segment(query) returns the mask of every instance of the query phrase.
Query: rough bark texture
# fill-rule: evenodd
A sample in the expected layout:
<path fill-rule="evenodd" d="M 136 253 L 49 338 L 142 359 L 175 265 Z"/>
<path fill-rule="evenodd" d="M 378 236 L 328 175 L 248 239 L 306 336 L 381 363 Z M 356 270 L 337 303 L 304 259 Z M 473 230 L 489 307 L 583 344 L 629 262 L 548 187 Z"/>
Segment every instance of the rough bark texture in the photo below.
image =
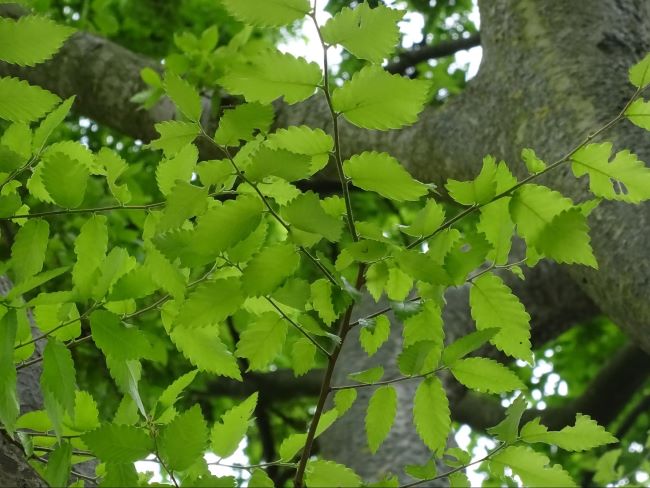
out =
<path fill-rule="evenodd" d="M 404 131 L 384 133 L 363 131 L 344 123 L 341 129 L 345 154 L 371 148 L 392 152 L 420 179 L 441 184 L 448 178 L 466 178 L 475 176 L 480 161 L 487 152 L 506 160 L 518 175 L 525 171 L 518 158 L 522 147 L 531 147 L 548 162 L 554 160 L 618 112 L 632 92 L 627 79 L 627 69 L 650 49 L 650 2 L 644 0 L 482 0 L 480 4 L 484 56 L 479 74 L 463 93 L 438 110 L 426 110 L 420 122 Z M 643 350 L 650 351 L 650 263 L 646 246 L 650 205 L 635 207 L 619 204 L 603 204 L 591 215 L 592 241 L 600 266 L 599 273 L 579 266 L 569 269 L 572 280 L 561 278 L 557 266 L 548 266 L 546 279 L 524 281 L 516 290 L 530 309 L 548 310 L 534 320 L 549 326 L 535 329 L 550 333 L 581 317 L 579 302 L 593 313 L 593 303 L 620 325 Z M 54 60 L 31 70 L 20 70 L 0 64 L 0 74 L 20 76 L 64 96 L 77 95 L 77 111 L 132 136 L 146 141 L 154 137 L 153 123 L 173 117 L 173 108 L 166 100 L 149 112 L 135 110 L 129 98 L 144 87 L 137 76 L 140 68 L 156 64 L 100 38 L 83 33 L 77 34 Z M 325 453 L 345 461 L 361 473 L 375 477 L 407 462 L 420 462 L 426 454 L 411 431 L 409 415 L 403 411 L 390 438 L 373 459 L 365 450 L 362 409 L 356 408 L 320 442 Z M 320 98 L 292 107 L 280 106 L 277 125 L 303 123 L 328 129 L 328 113 Z M 645 161 L 650 157 L 650 137 L 625 121 L 605 136 L 621 147 L 631 148 Z M 450 338 L 471 325 L 467 318 L 465 290 L 458 290 L 448 297 L 446 332 Z M 543 181 L 577 200 L 586 198 L 585 183 L 576 181 L 567 165 L 553 172 Z M 351 341 L 340 360 L 352 371 L 368 367 Z M 394 337 L 378 355 L 387 366 L 398 349 L 399 335 L 396 327 Z M 411 399 L 414 383 L 399 385 L 400 401 Z M 456 390 L 449 389 L 453 402 Z M 363 389 L 366 400 L 370 389 Z M 581 296 L 578 286 L 587 294 Z"/>

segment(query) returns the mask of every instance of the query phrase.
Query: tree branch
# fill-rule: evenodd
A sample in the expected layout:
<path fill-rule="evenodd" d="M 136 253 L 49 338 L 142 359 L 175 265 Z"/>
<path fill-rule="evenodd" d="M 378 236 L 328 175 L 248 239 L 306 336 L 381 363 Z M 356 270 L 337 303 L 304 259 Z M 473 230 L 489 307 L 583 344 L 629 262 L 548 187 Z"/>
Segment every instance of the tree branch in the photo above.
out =
<path fill-rule="evenodd" d="M 440 42 L 434 45 L 429 45 L 400 53 L 397 60 L 385 66 L 386 70 L 391 73 L 404 74 L 407 69 L 427 60 L 450 56 L 461 50 L 466 50 L 480 45 L 480 33 L 473 33 L 469 37 Z"/>

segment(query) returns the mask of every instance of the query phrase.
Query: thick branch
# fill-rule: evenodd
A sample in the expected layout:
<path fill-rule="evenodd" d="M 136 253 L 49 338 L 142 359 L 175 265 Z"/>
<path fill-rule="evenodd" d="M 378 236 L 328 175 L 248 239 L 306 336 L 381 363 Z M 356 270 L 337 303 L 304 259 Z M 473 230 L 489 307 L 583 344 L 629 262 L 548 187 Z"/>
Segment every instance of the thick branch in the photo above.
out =
<path fill-rule="evenodd" d="M 20 445 L 11 440 L 4 432 L 0 431 L 0 486 L 5 487 L 17 486 L 27 488 L 46 488 L 48 485 L 26 461 L 24 453 Z"/>
<path fill-rule="evenodd" d="M 388 64 L 385 68 L 388 72 L 395 73 L 404 74 L 408 68 L 412 67 L 423 61 L 449 56 L 454 54 L 459 51 L 473 48 L 480 45 L 480 33 L 474 33 L 468 37 L 441 42 L 434 45 L 429 45 L 400 53 L 396 61 Z"/>

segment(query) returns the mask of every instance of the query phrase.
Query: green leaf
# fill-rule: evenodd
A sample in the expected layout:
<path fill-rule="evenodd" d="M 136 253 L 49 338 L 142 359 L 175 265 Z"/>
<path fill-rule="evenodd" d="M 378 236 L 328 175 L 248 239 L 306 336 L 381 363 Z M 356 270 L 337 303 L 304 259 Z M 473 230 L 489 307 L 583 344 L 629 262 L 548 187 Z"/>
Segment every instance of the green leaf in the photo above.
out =
<path fill-rule="evenodd" d="M 587 415 L 577 414 L 574 426 L 569 426 L 565 427 L 559 431 L 553 431 L 549 432 L 545 426 L 539 424 L 539 418 L 529 422 L 522 427 L 520 436 L 523 441 L 529 443 L 541 442 L 547 444 L 555 445 L 562 449 L 570 451 L 583 451 L 604 445 L 614 443 L 618 441 L 618 439 L 605 430 L 605 429 Z"/>
<path fill-rule="evenodd" d="M 207 209 L 208 205 L 207 192 L 207 187 L 198 187 L 184 181 L 179 180 L 173 188 L 167 198 L 167 202 L 158 226 L 157 230 L 162 232 L 179 227 L 188 219 L 203 214 Z"/>
<path fill-rule="evenodd" d="M 304 433 L 300 434 L 292 434 L 283 440 L 280 446 L 279 451 L 281 459 L 286 460 L 291 460 L 299 450 L 303 449 L 307 438 L 307 434 Z M 338 417 L 338 409 L 331 409 L 323 414 L 316 429 L 315 438 L 316 438 L 330 427 Z"/>
<path fill-rule="evenodd" d="M 542 160 L 538 158 L 533 149 L 527 148 L 523 148 L 521 154 L 521 156 L 525 163 L 526 167 L 531 174 L 535 174 L 540 172 L 546 169 L 546 163 Z"/>
<path fill-rule="evenodd" d="M 151 277 L 150 271 L 145 267 L 138 264 L 136 267 L 120 277 L 114 284 L 111 292 L 109 295 L 109 300 L 116 301 L 142 298 L 151 294 L 158 288 Z"/>
<path fill-rule="evenodd" d="M 233 378 L 241 381 L 241 374 L 235 358 L 219 338 L 219 326 L 209 326 L 191 329 L 180 327 L 175 328 L 170 334 L 171 339 L 181 353 L 195 366 L 200 370 L 227 377 Z"/>
<path fill-rule="evenodd" d="M 421 341 L 403 349 L 398 358 L 398 366 L 401 373 L 406 376 L 418 375 L 432 372 L 438 365 L 442 348 L 442 341 Z"/>
<path fill-rule="evenodd" d="M 581 148 L 572 155 L 572 167 L 574 175 L 578 177 L 588 174 L 590 190 L 595 196 L 613 200 L 619 200 L 631 203 L 638 203 L 650 198 L 650 169 L 632 153 L 626 150 L 618 152 L 610 164 L 609 160 L 612 148 L 612 143 L 603 143 L 599 144 L 590 144 Z"/>
<path fill-rule="evenodd" d="M 34 152 L 40 152 L 52 133 L 63 121 L 69 112 L 75 99 L 75 95 L 64 101 L 55 109 L 47 115 L 35 130 L 32 142 L 32 147 Z"/>
<path fill-rule="evenodd" d="M 12 77 L 0 77 L 0 119 L 7 120 L 13 122 L 30 122 L 39 119 L 51 110 L 60 101 L 59 97 L 46 90 L 39 87 L 30 85 L 26 82 Z"/>
<path fill-rule="evenodd" d="M 283 97 L 286 103 L 293 104 L 301 101 L 311 96 L 322 79 L 322 73 L 318 64 L 308 62 L 302 58 L 297 58 L 289 54 L 283 54 L 277 51 L 270 51 L 253 58 L 248 63 L 240 65 L 232 69 L 223 77 L 218 82 L 232 94 L 243 95 L 248 102 L 259 102 L 263 104 L 268 104 L 278 98 Z"/>
<path fill-rule="evenodd" d="M 390 267 L 388 271 L 388 278 L 385 285 L 386 294 L 390 300 L 397 301 L 404 301 L 413 286 L 413 278 L 399 268 L 395 267 Z"/>
<path fill-rule="evenodd" d="M 263 370 L 269 365 L 282 350 L 287 332 L 287 326 L 283 318 L 279 315 L 273 312 L 266 312 L 254 320 L 242 333 L 239 341 L 237 345 L 236 356 L 247 359 L 249 363 L 249 370 Z"/>
<path fill-rule="evenodd" d="M 136 264 L 135 258 L 129 255 L 125 249 L 120 247 L 114 247 L 109 253 L 106 258 L 102 263 L 99 269 L 99 273 L 93 287 L 92 293 L 94 300 L 99 300 L 105 296 L 119 279 L 133 269 Z"/>
<path fill-rule="evenodd" d="M 158 404 L 164 409 L 171 407 L 175 404 L 181 394 L 194 380 L 199 370 L 193 370 L 183 375 L 182 375 L 175 380 L 163 391 L 158 399 Z"/>
<path fill-rule="evenodd" d="M 254 393 L 245 400 L 222 415 L 220 421 L 215 423 L 212 429 L 211 436 L 211 450 L 218 456 L 224 458 L 233 454 L 237 449 L 241 441 L 245 436 L 248 429 L 249 422 L 257 404 L 258 393 Z"/>
<path fill-rule="evenodd" d="M 292 23 L 308 14 L 310 10 L 310 4 L 308 0 L 222 0 L 222 2 L 232 16 L 244 23 L 260 27 L 271 26 L 277 27 Z"/>
<path fill-rule="evenodd" d="M 575 487 L 576 485 L 571 476 L 558 465 L 548 466 L 550 460 L 544 455 L 536 452 L 528 447 L 518 446 L 511 446 L 497 453 L 489 462 L 492 469 L 496 471 L 500 468 L 502 472 L 503 467 L 509 467 L 513 472 L 521 478 L 524 486 L 531 487 Z"/>
<path fill-rule="evenodd" d="M 372 65 L 363 68 L 353 75 L 352 79 L 335 90 L 332 97 L 334 109 L 345 117 L 349 122 L 362 128 L 383 130 L 400 128 L 415 122 L 428 98 L 430 82 L 422 80 L 414 80 L 396 75 L 391 75 L 380 67 Z"/>
<path fill-rule="evenodd" d="M 161 137 L 150 142 L 149 147 L 156 149 L 162 150 L 166 157 L 172 157 L 184 147 L 193 142 L 200 133 L 200 126 L 195 122 L 190 122 L 171 120 L 155 124 L 155 128 Z"/>
<path fill-rule="evenodd" d="M 43 354 L 43 370 L 40 383 L 43 391 L 48 393 L 50 397 L 58 403 L 70 416 L 74 416 L 75 392 L 76 388 L 75 371 L 74 364 L 70 350 L 61 343 L 51 338 L 45 347 Z"/>
<path fill-rule="evenodd" d="M 195 88 L 188 82 L 179 76 L 172 72 L 168 71 L 165 76 L 164 84 L 166 93 L 171 99 L 183 115 L 192 121 L 196 122 L 200 119 L 202 110 L 201 103 L 201 97 Z"/>
<path fill-rule="evenodd" d="M 131 199 L 131 193 L 127 183 L 119 184 L 118 180 L 129 167 L 125 160 L 116 152 L 103 146 L 97 154 L 97 162 L 105 168 L 106 172 L 106 177 L 109 188 L 114 197 L 122 204 L 127 204 Z"/>
<path fill-rule="evenodd" d="M 476 228 L 478 232 L 484 234 L 487 241 L 491 244 L 492 248 L 488 253 L 487 258 L 497 265 L 503 265 L 507 263 L 509 258 L 514 230 L 514 224 L 511 219 L 509 208 L 511 197 L 505 197 L 481 207 L 479 222 Z"/>
<path fill-rule="evenodd" d="M 468 354 L 478 349 L 495 336 L 500 330 L 496 328 L 486 328 L 488 329 L 480 330 L 467 334 L 446 347 L 442 354 L 442 362 L 448 366 L 452 364 L 456 361 L 464 357 Z"/>
<path fill-rule="evenodd" d="M 249 481 L 249 487 L 268 488 L 274 488 L 275 486 L 273 480 L 261 469 L 255 468 Z"/>
<path fill-rule="evenodd" d="M 396 159 L 386 153 L 382 153 L 371 151 L 367 151 L 352 157 L 343 163 L 344 172 L 352 181 L 354 185 L 365 190 L 376 192 L 387 198 L 398 201 L 414 201 L 427 194 L 428 190 L 426 186 L 412 177 Z"/>
<path fill-rule="evenodd" d="M 67 441 L 61 441 L 54 450 L 48 457 L 47 464 L 44 477 L 50 486 L 56 487 L 61 486 L 68 486 L 69 476 L 70 476 L 72 455 L 72 445 Z"/>
<path fill-rule="evenodd" d="M 628 108 L 625 113 L 627 117 L 631 122 L 640 127 L 646 130 L 650 130 L 650 101 L 646 101 L 641 99 L 636 99 Z"/>
<path fill-rule="evenodd" d="M 74 429 L 80 431 L 89 431 L 99 427 L 99 413 L 97 405 L 91 394 L 77 389 L 75 399 L 74 422 Z"/>
<path fill-rule="evenodd" d="M 326 23 L 320 30 L 324 40 L 328 45 L 340 44 L 357 58 L 369 60 L 374 63 L 379 63 L 393 52 L 399 38 L 399 29 L 397 23 L 402 19 L 404 12 L 399 10 L 388 8 L 381 4 L 372 9 L 367 3 L 363 3 L 352 9 L 345 7 Z"/>
<path fill-rule="evenodd" d="M 375 454 L 388 435 L 394 422 L 397 411 L 397 392 L 394 387 L 387 385 L 379 388 L 373 393 L 369 401 L 368 407 L 365 419 L 365 427 L 370 451 Z"/>
<path fill-rule="evenodd" d="M 415 392 L 413 412 L 414 423 L 418 434 L 425 444 L 435 453 L 439 453 L 446 447 L 447 439 L 451 426 L 451 421 L 448 401 L 442 384 L 437 377 L 433 376 L 422 381 Z"/>
<path fill-rule="evenodd" d="M 527 402 L 525 398 L 522 394 L 519 394 L 517 398 L 513 401 L 507 409 L 504 420 L 495 426 L 487 429 L 488 433 L 496 437 L 503 442 L 510 443 L 514 442 L 518 437 L 520 420 L 527 407 Z"/>
<path fill-rule="evenodd" d="M 323 278 L 317 280 L 312 283 L 310 288 L 311 294 L 311 302 L 314 309 L 322 320 L 328 325 L 334 322 L 338 316 L 334 308 L 332 297 L 332 284 L 327 280 Z"/>
<path fill-rule="evenodd" d="M 112 487 L 113 486 L 138 486 L 138 474 L 133 463 L 106 463 L 106 473 L 100 486 Z"/>
<path fill-rule="evenodd" d="M 216 190 L 229 189 L 231 188 L 236 178 L 236 173 L 230 161 L 226 159 L 224 160 L 218 160 L 202 161 L 197 165 L 196 170 L 202 183 L 206 186 L 215 187 Z"/>
<path fill-rule="evenodd" d="M 424 208 L 419 211 L 414 218 L 412 223 L 407 226 L 401 226 L 400 230 L 406 234 L 413 237 L 420 237 L 429 235 L 439 228 L 442 223 L 444 222 L 445 214 L 444 208 L 432 199 L 428 199 Z"/>
<path fill-rule="evenodd" d="M 554 260 L 559 263 L 576 264 L 582 264 L 598 270 L 598 265 L 591 246 L 586 217 L 579 208 L 572 208 L 557 215 L 541 232 L 537 240 L 536 249 L 545 256 Z"/>
<path fill-rule="evenodd" d="M 93 341 L 97 346 L 105 355 L 114 357 L 119 360 L 124 360 L 139 359 L 147 356 L 150 352 L 151 347 L 145 336 L 140 330 L 135 327 L 125 327 L 122 323 L 120 317 L 110 312 L 103 310 L 96 310 L 90 316 L 90 324 Z"/>
<path fill-rule="evenodd" d="M 239 145 L 240 141 L 249 141 L 254 139 L 254 135 L 256 131 L 266 134 L 269 130 L 274 118 L 274 111 L 272 106 L 255 103 L 244 103 L 232 109 L 225 110 L 219 121 L 219 126 L 215 134 L 215 141 L 219 144 L 227 146 L 235 146 Z"/>
<path fill-rule="evenodd" d="M 192 176 L 198 157 L 198 151 L 195 145 L 189 144 L 184 147 L 171 159 L 165 159 L 160 162 L 156 170 L 156 179 L 161 193 L 166 196 L 170 194 L 175 185 L 177 180 L 189 182 Z"/>
<path fill-rule="evenodd" d="M 629 78 L 631 83 L 635 86 L 640 89 L 645 88 L 650 82 L 650 54 L 647 54 L 643 59 L 630 68 L 629 73 Z"/>
<path fill-rule="evenodd" d="M 162 431 L 160 435 L 159 444 L 160 455 L 170 470 L 183 471 L 202 458 L 208 443 L 208 428 L 203 416 L 199 405 L 195 404 L 190 409 L 175 417 Z"/>
<path fill-rule="evenodd" d="M 532 363 L 532 356 L 530 340 L 530 317 L 521 303 L 501 279 L 492 273 L 485 273 L 472 282 L 472 286 L 470 290 L 470 298 L 471 314 L 478 330 L 498 328 L 499 332 L 490 339 L 491 343 L 506 354 L 523 360 Z"/>
<path fill-rule="evenodd" d="M 315 366 L 315 360 L 316 346 L 308 339 L 303 337 L 294 342 L 291 350 L 292 366 L 295 376 L 302 376 Z"/>
<path fill-rule="evenodd" d="M 417 479 L 424 480 L 431 479 L 435 477 L 437 473 L 437 466 L 435 460 L 431 460 L 424 465 L 406 465 L 403 470 L 410 476 Z M 449 485 L 452 486 L 456 485 Z"/>
<path fill-rule="evenodd" d="M 314 129 L 304 125 L 302 126 L 292 126 L 280 129 L 268 136 L 266 143 L 269 148 L 276 149 L 283 149 L 290 152 L 303 155 L 307 155 L 311 157 L 311 165 L 309 170 L 309 174 L 313 174 L 323 168 L 327 163 L 334 146 L 334 142 L 331 136 L 320 129 Z"/>
<path fill-rule="evenodd" d="M 334 398 L 334 403 L 335 407 L 338 412 L 338 416 L 340 417 L 349 410 L 357 398 L 357 393 L 355 388 L 345 389 L 336 391 Z"/>
<path fill-rule="evenodd" d="M 18 231 L 11 249 L 11 262 L 12 268 L 15 274 L 16 282 L 21 282 L 41 271 L 44 262 L 49 236 L 49 226 L 46 221 L 39 219 L 33 219 L 26 222 Z"/>
<path fill-rule="evenodd" d="M 318 196 L 313 191 L 309 191 L 300 195 L 291 201 L 283 210 L 282 214 L 290 225 L 303 231 L 321 235 L 331 242 L 338 242 L 341 236 L 343 224 L 342 219 L 333 217 L 325 211 Z"/>
<path fill-rule="evenodd" d="M 154 443 L 145 430 L 132 426 L 111 424 L 109 423 L 83 435 L 81 439 L 95 455 L 103 461 L 109 463 L 132 463 L 147 456 L 154 451 Z"/>
<path fill-rule="evenodd" d="M 494 393 L 503 393 L 519 389 L 524 389 L 525 386 L 516 374 L 498 362 L 488 358 L 472 357 L 473 358 L 459 359 L 450 365 L 450 370 L 456 379 L 462 384 L 468 388 L 481 392 Z"/>
<path fill-rule="evenodd" d="M 496 177 L 497 167 L 493 158 L 489 157 L 485 157 L 483 161 L 482 169 L 477 177 L 471 181 L 460 181 L 449 179 L 445 185 L 451 196 L 456 202 L 464 205 L 485 204 L 492 200 L 496 194 L 496 186 L 497 182 Z"/>
<path fill-rule="evenodd" d="M 390 321 L 385 315 L 381 315 L 371 320 L 362 322 L 362 328 L 359 337 L 360 344 L 369 357 L 374 355 L 384 343 L 388 340 L 390 333 Z"/>
<path fill-rule="evenodd" d="M 14 346 L 16 337 L 17 327 L 16 312 L 13 310 L 6 311 L 4 308 L 4 313 L 0 319 L 0 422 L 9 433 L 13 434 L 15 423 L 19 413 L 19 404 L 17 394 L 17 378 L 16 371 L 13 359 L 14 355 Z"/>
<path fill-rule="evenodd" d="M 54 278 L 63 274 L 70 269 L 66 265 L 61 267 L 47 270 L 32 277 L 28 278 L 24 281 L 17 284 L 6 294 L 6 299 L 10 301 L 38 287 Z"/>
<path fill-rule="evenodd" d="M 269 294 L 279 287 L 284 281 L 296 271 L 300 263 L 300 257 L 296 249 L 292 244 L 284 243 L 279 243 L 265 248 L 255 255 L 243 272 L 242 281 L 244 291 L 250 296 L 260 296 Z"/>
<path fill-rule="evenodd" d="M 594 482 L 599 484 L 601 486 L 605 486 L 610 483 L 620 480 L 623 476 L 624 472 L 622 466 L 616 466 L 622 453 L 622 449 L 614 449 L 603 454 L 598 460 L 595 465 L 595 469 Z"/>
<path fill-rule="evenodd" d="M 361 486 L 362 482 L 361 478 L 351 469 L 343 465 L 331 461 L 319 460 L 309 460 L 305 473 L 305 479 L 307 486 L 319 487 L 330 486 L 336 486 L 342 488 L 351 488 Z"/>
<path fill-rule="evenodd" d="M 67 209 L 76 208 L 82 204 L 85 194 L 87 185 L 90 175 L 88 170 L 85 165 L 78 160 L 70 157 L 62 152 L 54 152 L 49 154 L 42 162 L 42 179 L 45 188 L 55 203 L 60 206 Z"/>
<path fill-rule="evenodd" d="M 263 180 L 269 176 L 276 176 L 290 182 L 303 179 L 309 176 L 311 160 L 308 156 L 300 154 L 293 153 L 283 149 L 272 149 L 263 145 L 252 157 L 251 163 L 246 170 L 246 175 L 248 179 L 254 182 L 258 182 Z"/>
<path fill-rule="evenodd" d="M 33 66 L 50 58 L 57 52 L 67 38 L 75 31 L 71 27 L 58 24 L 45 17 L 31 15 L 27 15 L 15 20 L 4 17 L 0 19 L 0 60 L 22 66 Z"/>
<path fill-rule="evenodd" d="M 441 309 L 432 300 L 424 303 L 420 311 L 404 320 L 403 339 L 403 345 L 406 347 L 421 341 L 429 341 L 439 343 L 441 349 L 444 336 L 442 317 Z"/>
<path fill-rule="evenodd" d="M 372 384 L 380 381 L 384 374 L 384 368 L 381 366 L 377 366 L 363 371 L 348 374 L 349 378 L 354 381 L 365 384 Z"/>
<path fill-rule="evenodd" d="M 189 295 L 188 299 L 184 302 L 175 321 L 178 328 L 196 328 L 218 324 L 237 311 L 243 302 L 244 298 L 241 292 L 240 282 L 237 278 L 231 277 L 202 283 L 196 287 L 195 291 Z"/>
<path fill-rule="evenodd" d="M 79 234 L 75 240 L 74 245 L 75 252 L 77 259 L 72 271 L 72 281 L 75 286 L 78 293 L 84 298 L 90 297 L 99 268 L 106 256 L 108 241 L 108 233 L 105 216 L 95 214 L 86 221 L 81 228 Z"/>

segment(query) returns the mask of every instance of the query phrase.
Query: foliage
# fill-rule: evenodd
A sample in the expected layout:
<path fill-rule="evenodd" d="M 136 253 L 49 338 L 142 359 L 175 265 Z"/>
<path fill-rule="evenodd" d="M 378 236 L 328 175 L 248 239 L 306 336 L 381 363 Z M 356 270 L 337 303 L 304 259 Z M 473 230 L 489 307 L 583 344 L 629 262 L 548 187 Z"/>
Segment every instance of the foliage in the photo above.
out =
<path fill-rule="evenodd" d="M 214 134 L 202 122 L 201 76 L 169 66 L 162 79 L 154 72 L 141 73 L 151 88 L 140 100 L 146 106 L 164 94 L 176 105 L 178 119 L 157 124 L 159 136 L 146 150 L 156 153 L 156 171 L 130 165 L 108 147 L 89 149 L 71 139 L 55 140 L 52 135 L 71 108 L 71 102 L 13 77 L 0 78 L 0 116 L 6 123 L 1 141 L 0 217 L 16 229 L 11 255 L 2 265 L 16 285 L 0 304 L 0 420 L 7 433 L 20 432 L 34 454 L 48 455 L 44 476 L 52 485 L 67 479 L 72 466 L 91 457 L 101 461 L 97 471 L 105 483 L 140 483 L 130 464 L 153 454 L 174 485 L 232 485 L 235 479 L 211 476 L 203 454 L 231 455 L 245 436 L 258 403 L 257 392 L 227 410 L 218 421 L 208 423 L 199 404 L 176 406 L 199 372 L 240 381 L 251 372 L 290 366 L 297 376 L 325 363 L 325 383 L 306 433 L 287 432 L 278 454 L 265 468 L 283 465 L 295 468 L 295 486 L 360 486 L 363 481 L 352 469 L 325 459 L 312 459 L 314 440 L 348 410 L 356 397 L 355 389 L 377 383 L 365 417 L 368 449 L 375 454 L 389 435 L 400 404 L 393 382 L 417 381 L 413 412 L 415 429 L 436 460 L 454 458 L 448 471 L 437 473 L 433 465 L 407 467 L 406 471 L 423 482 L 445 477 L 460 485 L 466 481 L 460 471 L 471 464 L 471 454 L 447 446 L 453 423 L 441 374 L 447 371 L 467 389 L 495 394 L 525 389 L 521 372 L 487 357 L 465 357 L 488 343 L 509 357 L 531 364 L 530 315 L 496 270 L 517 270 L 521 263 L 508 261 L 514 233 L 526 242 L 528 266 L 544 258 L 598 268 L 589 240 L 586 216 L 590 208 L 538 183 L 538 176 L 569 163 L 576 177 L 588 176 L 591 193 L 597 198 L 637 203 L 650 199 L 650 173 L 628 149 L 612 155 L 611 143 L 591 143 L 591 139 L 627 116 L 642 127 L 648 104 L 639 97 L 648 83 L 648 57 L 630 71 L 630 81 L 639 88 L 620 115 L 560 159 L 548 165 L 528 150 L 524 156 L 531 175 L 518 181 L 505 164 L 487 156 L 474 181 L 448 181 L 444 188 L 463 210 L 448 218 L 434 188 L 414 179 L 391 154 L 367 151 L 342 160 L 338 128 L 339 118 L 371 130 L 399 129 L 415 122 L 431 95 L 431 82 L 385 73 L 380 64 L 391 53 L 401 13 L 386 7 L 371 8 L 365 3 L 339 11 L 325 26 L 319 26 L 307 0 L 223 0 L 224 9 L 247 26 L 220 48 L 218 69 L 202 73 L 232 95 L 243 95 L 236 107 L 226 109 Z M 490 431 L 500 443 L 483 458 L 495 478 L 517 475 L 526 486 L 572 486 L 570 473 L 535 449 L 538 442 L 577 452 L 614 443 L 617 439 L 587 416 L 578 415 L 574 426 L 551 432 L 536 419 L 519 426 L 526 404 L 521 398 L 512 405 L 505 420 Z M 339 45 L 365 64 L 342 86 L 331 87 L 329 73 L 250 35 L 253 27 L 281 26 L 309 16 L 322 36 L 325 60 L 329 46 Z M 370 357 L 387 341 L 391 325 L 382 313 L 407 309 L 398 361 L 402 377 L 384 379 L 381 366 L 352 375 L 353 384 L 340 387 L 328 383 L 350 329 L 361 326 L 361 344 Z M 51 58 L 71 31 L 36 15 L 17 20 L 1 20 L 0 34 L 20 41 L 0 47 L 0 60 L 29 66 Z M 95 344 L 120 395 L 119 407 L 99 402 L 79 385 L 73 350 L 85 341 Z M 412 219 L 391 235 L 355 216 L 350 184 L 391 202 L 414 202 Z M 320 95 L 332 117 L 330 135 L 317 128 L 294 126 L 271 132 L 274 102 L 296 103 Z M 442 307 L 446 288 L 470 285 L 470 308 L 477 330 L 445 346 Z M 41 361 L 45 411 L 18 416 L 15 372 Z M 330 158 L 339 172 L 342 196 L 324 198 L 295 184 L 320 171 Z M 166 363 L 169 350 L 192 365 L 159 392 L 150 387 L 156 366 Z M 385 293 L 391 308 L 353 323 L 350 318 L 364 284 L 377 302 Z M 210 144 L 222 159 L 200 160 L 198 143 Z M 206 31 L 200 41 L 212 52 L 219 35 Z M 66 229 L 53 232 L 49 221 L 67 217 Z M 266 472 L 258 468 L 252 476 L 261 486 L 269 481 Z M 42 355 L 32 359 L 36 342 L 48 339 Z M 28 311 L 33 308 L 40 331 L 30 329 Z M 324 410 L 328 394 L 338 389 L 332 410 Z M 614 460 L 607 458 L 598 473 L 603 480 Z"/>

